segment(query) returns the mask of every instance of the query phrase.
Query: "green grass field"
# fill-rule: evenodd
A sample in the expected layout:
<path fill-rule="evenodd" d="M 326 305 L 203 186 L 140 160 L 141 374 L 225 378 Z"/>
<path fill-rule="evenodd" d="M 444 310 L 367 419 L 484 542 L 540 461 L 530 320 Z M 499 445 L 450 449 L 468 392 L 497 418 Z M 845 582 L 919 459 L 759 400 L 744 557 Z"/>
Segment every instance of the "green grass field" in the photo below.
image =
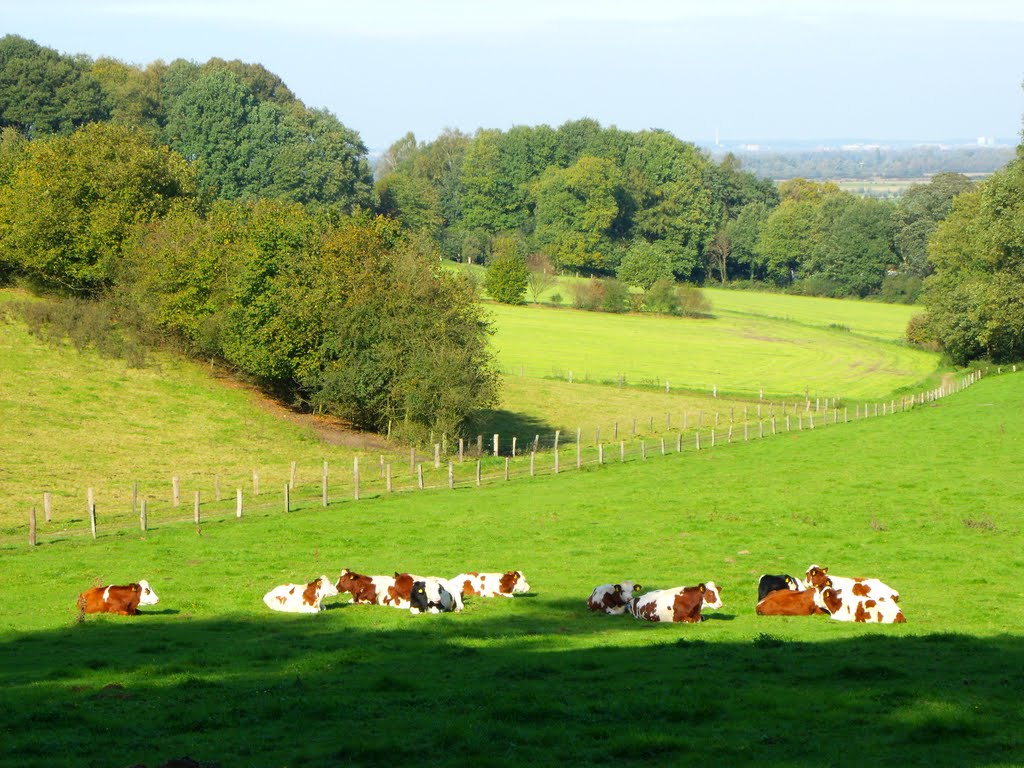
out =
<path fill-rule="evenodd" d="M 431 491 L 203 524 L 163 524 L 151 530 L 6 550 L 1 554 L 5 584 L 0 623 L 0 729 L 5 747 L 0 763 L 15 766 L 151 765 L 183 754 L 224 766 L 342 764 L 491 765 L 806 764 L 1017 765 L 1021 760 L 1024 602 L 1014 575 L 1024 562 L 1019 548 L 1024 394 L 1018 375 L 992 376 L 964 392 L 906 413 L 746 443 L 471 489 Z M 522 568 L 534 593 L 514 600 L 470 600 L 462 615 L 425 616 L 332 600 L 320 616 L 271 615 L 259 600 L 275 584 L 336 574 L 343 566 L 379 574 L 398 569 L 446 575 L 463 570 Z M 876 575 L 901 591 L 907 625 L 857 626 L 816 618 L 758 618 L 753 613 L 757 576 L 764 572 L 800 574 L 813 561 L 840 575 Z M 641 624 L 631 618 L 588 615 L 583 603 L 593 585 L 627 577 L 653 588 L 715 580 L 726 604 L 699 626 Z M 98 616 L 77 624 L 74 598 L 85 586 L 148 577 L 162 602 L 138 618 Z M 834 739 L 857 737 L 855 755 L 833 747 Z"/>
<path fill-rule="evenodd" d="M 508 373 L 567 379 L 571 370 L 574 381 L 616 383 L 621 373 L 629 384 L 663 388 L 666 381 L 674 388 L 757 397 L 763 391 L 765 399 L 810 397 L 879 398 L 920 385 L 938 368 L 937 355 L 892 340 L 896 325 L 887 305 L 855 304 L 855 312 L 833 312 L 828 323 L 811 324 L 816 305 L 786 301 L 795 297 L 761 296 L 749 305 L 742 304 L 743 292 L 730 293 L 730 308 L 712 320 L 631 314 L 623 316 L 535 306 L 488 305 L 496 328 L 493 344 L 500 369 Z M 856 323 L 865 322 L 863 332 Z"/>

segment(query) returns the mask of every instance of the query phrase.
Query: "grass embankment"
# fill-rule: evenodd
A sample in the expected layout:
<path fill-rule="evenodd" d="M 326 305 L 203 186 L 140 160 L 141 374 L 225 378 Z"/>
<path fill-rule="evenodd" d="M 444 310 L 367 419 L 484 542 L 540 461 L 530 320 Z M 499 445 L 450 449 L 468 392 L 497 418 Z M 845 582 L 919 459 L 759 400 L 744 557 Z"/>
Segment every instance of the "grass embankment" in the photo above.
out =
<path fill-rule="evenodd" d="M 408 494 L 205 525 L 163 527 L 148 533 L 71 541 L 3 553 L 5 602 L 0 617 L 0 705 L 4 764 L 21 766 L 124 765 L 186 755 L 227 766 L 321 764 L 536 765 L 713 763 L 717 765 L 865 764 L 1012 765 L 1020 763 L 1024 717 L 1018 699 L 1024 680 L 1024 597 L 1013 575 L 1024 565 L 1019 546 L 1024 395 L 1020 377 L 1005 374 L 913 412 L 715 449 L 470 490 Z M 274 584 L 336 574 L 344 566 L 384 574 L 399 568 L 448 576 L 464 569 L 523 568 L 535 593 L 515 600 L 470 600 L 463 614 L 419 617 L 387 608 L 349 605 L 335 598 L 319 617 L 270 614 L 259 599 Z M 814 561 L 840 575 L 876 575 L 901 591 L 907 625 L 847 626 L 822 617 L 770 618 L 753 615 L 757 576 L 764 572 L 799 573 Z M 716 580 L 726 605 L 700 626 L 658 625 L 586 613 L 583 602 L 593 585 L 628 577 L 654 588 Z M 92 583 L 119 582 L 148 577 L 162 602 L 140 618 L 94 617 L 75 624 L 74 595 Z"/>

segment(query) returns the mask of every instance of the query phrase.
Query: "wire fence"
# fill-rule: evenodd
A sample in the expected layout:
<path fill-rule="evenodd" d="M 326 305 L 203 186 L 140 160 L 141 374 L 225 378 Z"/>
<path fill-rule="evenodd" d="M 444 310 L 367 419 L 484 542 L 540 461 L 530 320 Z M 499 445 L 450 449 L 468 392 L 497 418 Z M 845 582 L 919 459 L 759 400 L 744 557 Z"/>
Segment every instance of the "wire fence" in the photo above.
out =
<path fill-rule="evenodd" d="M 432 455 L 412 446 L 404 456 L 397 453 L 354 457 L 351 466 L 302 466 L 292 461 L 285 482 L 261 483 L 259 468 L 242 482 L 229 483 L 217 474 L 203 482 L 198 477 L 185 478 L 197 487 L 184 488 L 178 475 L 166 480 L 132 484 L 129 502 L 105 505 L 92 488 L 62 498 L 58 510 L 51 492 L 40 493 L 43 518 L 40 522 L 35 505 L 29 511 L 27 524 L 0 529 L 0 548 L 22 547 L 27 537 L 30 546 L 86 537 L 98 538 L 191 523 L 201 532 L 201 525 L 256 516 L 309 512 L 342 504 L 360 503 L 392 494 L 472 489 L 512 481 L 597 468 L 606 464 L 643 462 L 672 454 L 695 453 L 796 431 L 834 428 L 838 425 L 901 413 L 959 392 L 983 378 L 983 370 L 976 370 L 934 389 L 883 402 L 849 404 L 826 399 L 797 403 L 758 403 L 724 411 L 702 411 L 615 423 L 604 434 L 598 427 L 593 434 L 555 432 L 551 434 L 478 436 L 473 440 L 435 442 Z M 81 503 L 68 502 L 77 495 Z"/>

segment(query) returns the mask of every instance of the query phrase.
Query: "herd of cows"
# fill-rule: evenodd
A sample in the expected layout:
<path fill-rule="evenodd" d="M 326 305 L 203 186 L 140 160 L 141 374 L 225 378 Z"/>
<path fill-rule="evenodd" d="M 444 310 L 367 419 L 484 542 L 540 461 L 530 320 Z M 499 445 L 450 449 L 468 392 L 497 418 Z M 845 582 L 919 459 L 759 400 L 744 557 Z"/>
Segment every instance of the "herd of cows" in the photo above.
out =
<path fill-rule="evenodd" d="M 271 610 L 294 613 L 319 613 L 324 598 L 346 593 L 351 594 L 350 603 L 390 606 L 416 613 L 462 612 L 464 597 L 512 597 L 532 589 L 520 570 L 497 573 L 466 572 L 450 579 L 395 572 L 394 576 L 364 575 L 345 568 L 336 582 L 323 575 L 307 584 L 284 584 L 269 591 L 262 600 Z M 764 575 L 759 578 L 757 615 L 805 615 L 826 614 L 835 620 L 868 623 L 905 623 L 905 618 L 899 606 L 899 593 L 877 579 L 830 576 L 827 568 L 811 564 L 802 583 L 790 575 Z M 643 593 L 640 585 L 627 580 L 595 587 L 587 601 L 588 610 L 614 615 L 626 614 L 645 621 L 696 623 L 703 620 L 702 609 L 722 608 L 721 590 L 711 581 L 694 586 L 655 590 Z M 92 587 L 78 597 L 79 616 L 89 613 L 137 614 L 139 606 L 158 604 L 158 598 L 146 580 L 122 586 Z"/>

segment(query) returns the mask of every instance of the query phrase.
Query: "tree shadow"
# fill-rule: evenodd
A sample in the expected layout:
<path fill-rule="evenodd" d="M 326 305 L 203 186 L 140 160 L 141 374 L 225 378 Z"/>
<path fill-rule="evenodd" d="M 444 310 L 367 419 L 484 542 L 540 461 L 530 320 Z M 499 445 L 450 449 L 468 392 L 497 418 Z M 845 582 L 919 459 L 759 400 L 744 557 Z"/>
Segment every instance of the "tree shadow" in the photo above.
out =
<path fill-rule="evenodd" d="M 536 440 L 541 448 L 553 446 L 553 436 L 557 428 L 536 417 L 503 409 L 484 409 L 475 414 L 467 429 L 470 434 L 482 436 L 483 451 L 490 453 L 493 449 L 493 435 L 500 435 L 499 448 L 499 455 L 511 455 L 512 447 L 512 437 L 516 438 L 518 454 L 528 453 Z M 572 442 L 575 436 L 563 435 L 560 442 Z"/>
<path fill-rule="evenodd" d="M 1024 684 L 1024 638 L 1014 636 L 904 635 L 905 627 L 865 627 L 862 635 L 818 642 L 788 642 L 764 632 L 749 641 L 712 641 L 702 625 L 663 625 L 588 613 L 577 601 L 565 601 L 566 612 L 503 611 L 487 615 L 394 616 L 378 606 L 344 606 L 313 616 L 230 616 L 212 620 L 148 621 L 121 617 L 0 639 L 0 723 L 5 745 L 0 764 L 21 766 L 154 765 L 182 755 L 219 765 L 631 765 L 700 763 L 766 765 L 895 763 L 960 766 L 1019 762 L 1024 721 L 1018 694 Z M 348 611 L 368 611 L 362 624 L 348 620 Z M 833 750 L 837 735 L 855 751 Z"/>

